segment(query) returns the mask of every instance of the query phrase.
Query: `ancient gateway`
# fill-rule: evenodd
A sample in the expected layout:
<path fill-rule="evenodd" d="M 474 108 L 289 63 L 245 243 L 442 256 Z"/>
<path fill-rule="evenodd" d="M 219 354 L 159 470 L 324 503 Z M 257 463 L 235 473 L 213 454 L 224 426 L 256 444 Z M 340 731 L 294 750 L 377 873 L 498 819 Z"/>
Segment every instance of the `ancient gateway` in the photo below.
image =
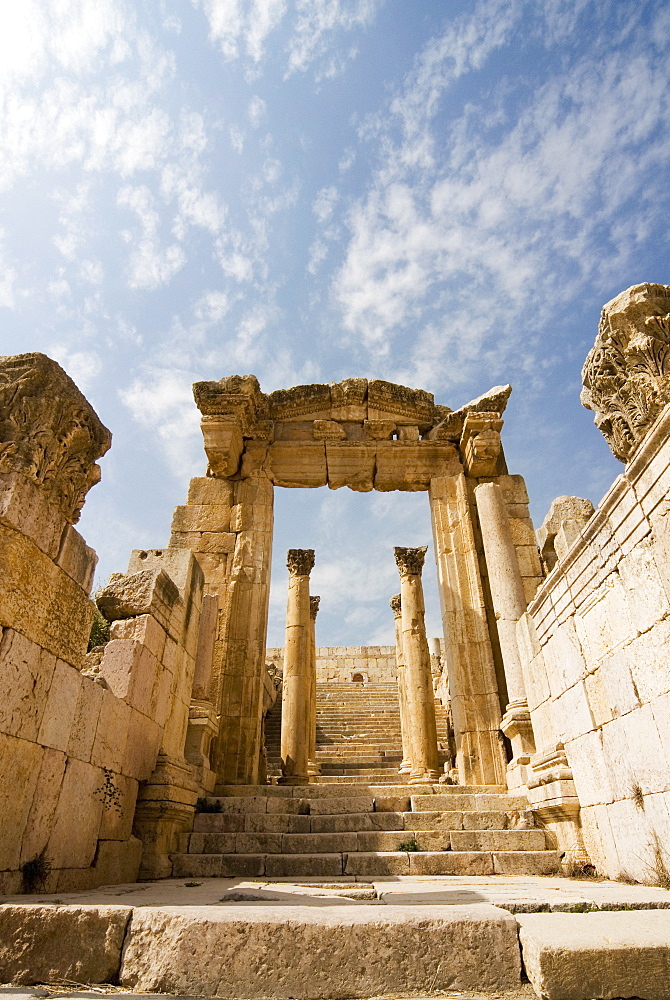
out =
<path fill-rule="evenodd" d="M 325 875 L 545 873 L 576 865 L 642 881 L 668 870 L 670 834 L 670 287 L 646 284 L 628 289 L 605 307 L 596 343 L 585 364 L 583 400 L 624 468 L 596 511 L 586 499 L 559 497 L 537 535 L 530 519 L 525 481 L 507 468 L 500 434 L 511 387 L 499 387 L 454 411 L 423 390 L 360 378 L 265 393 L 251 374 L 195 384 L 208 464 L 205 475 L 191 480 L 186 503 L 176 508 L 168 546 L 132 552 L 128 568 L 90 599 L 96 557 L 74 527 L 111 436 L 59 365 L 39 353 L 0 359 L 0 852 L 0 891 L 57 891 L 173 875 Z M 399 595 L 389 595 L 396 624 L 396 649 L 358 651 L 345 670 L 333 665 L 344 652 L 316 650 L 314 627 L 319 599 L 308 590 L 314 553 L 303 548 L 289 552 L 286 646 L 270 656 L 266 648 L 274 489 L 321 487 L 424 492 L 430 508 L 444 631 L 436 650 L 429 647 L 423 624 L 422 572 L 426 549 L 396 549 Z M 374 701 L 378 743 L 396 712 L 402 745 L 392 783 L 319 774 L 316 722 L 319 691 L 330 684 L 335 707 L 332 743 L 358 738 L 343 721 L 340 691 L 358 708 Z M 268 781 L 271 707 L 282 684 L 283 715 L 278 744 L 283 773 Z"/>

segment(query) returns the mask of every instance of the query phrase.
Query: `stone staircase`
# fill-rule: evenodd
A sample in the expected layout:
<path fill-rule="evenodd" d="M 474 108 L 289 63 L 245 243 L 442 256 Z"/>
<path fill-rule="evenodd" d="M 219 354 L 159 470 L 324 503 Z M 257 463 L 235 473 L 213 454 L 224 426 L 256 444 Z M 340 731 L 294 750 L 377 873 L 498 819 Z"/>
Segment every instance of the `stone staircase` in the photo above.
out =
<path fill-rule="evenodd" d="M 329 783 L 305 786 L 228 786 L 221 790 L 223 794 L 207 799 L 207 807 L 219 812 L 199 812 L 195 817 L 193 832 L 181 836 L 180 853 L 173 855 L 174 877 L 313 877 L 414 875 L 548 875 L 558 870 L 557 852 L 547 849 L 544 831 L 530 826 L 526 798 L 510 794 L 500 786 L 462 786 Z"/>
<path fill-rule="evenodd" d="M 393 783 L 403 780 L 397 773 L 402 760 L 402 748 L 397 683 L 393 682 L 369 682 L 365 684 L 346 682 L 318 682 L 317 687 L 317 760 L 321 773 L 316 779 L 317 784 L 352 784 L 363 781 L 376 784 Z M 265 722 L 265 739 L 268 775 L 275 777 L 281 774 L 280 741 L 281 719 L 281 702 L 280 698 Z M 446 710 L 436 698 L 435 706 L 441 765 L 448 759 L 448 726 Z"/>

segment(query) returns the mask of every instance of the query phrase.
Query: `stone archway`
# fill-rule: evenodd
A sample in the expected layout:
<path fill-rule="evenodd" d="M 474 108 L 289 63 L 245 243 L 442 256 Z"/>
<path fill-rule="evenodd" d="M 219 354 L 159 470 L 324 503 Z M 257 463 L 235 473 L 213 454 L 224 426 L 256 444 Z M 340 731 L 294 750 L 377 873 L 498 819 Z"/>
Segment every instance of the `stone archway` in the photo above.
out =
<path fill-rule="evenodd" d="M 191 548 L 204 570 L 207 593 L 218 595 L 219 605 L 210 696 L 221 724 L 211 763 L 220 784 L 257 782 L 261 745 L 262 696 L 272 543 L 274 487 L 348 487 L 357 491 L 425 491 L 430 501 L 460 782 L 497 785 L 505 783 L 506 757 L 500 733 L 501 707 L 506 705 L 504 679 L 474 500 L 474 489 L 481 480 L 501 484 L 530 594 L 534 592 L 541 575 L 522 477 L 508 476 L 500 439 L 502 416 L 511 388 L 500 386 L 456 411 L 435 403 L 431 393 L 382 381 L 353 378 L 337 383 L 308 385 L 264 394 L 255 376 L 247 375 L 194 384 L 194 396 L 202 415 L 202 428 L 208 463 L 207 476 L 191 481 L 187 505 L 176 508 L 170 545 Z"/>

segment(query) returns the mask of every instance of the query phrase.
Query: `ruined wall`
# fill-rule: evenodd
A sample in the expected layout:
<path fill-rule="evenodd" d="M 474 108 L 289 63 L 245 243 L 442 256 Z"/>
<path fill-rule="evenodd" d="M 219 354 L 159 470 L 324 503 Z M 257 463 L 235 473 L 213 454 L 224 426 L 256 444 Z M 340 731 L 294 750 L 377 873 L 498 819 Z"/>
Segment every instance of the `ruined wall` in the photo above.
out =
<path fill-rule="evenodd" d="M 657 402 L 667 390 L 670 288 L 637 285 L 605 307 L 598 341 L 585 370 L 591 403 L 598 387 L 597 420 L 617 456 L 629 460 L 624 473 L 617 478 L 592 517 L 578 525 L 582 501 L 565 505 L 564 525 L 555 522 L 554 566 L 517 628 L 537 752 L 529 792 L 531 802 L 560 832 L 567 818 L 579 815 L 585 848 L 598 868 L 612 877 L 627 875 L 641 881 L 655 881 L 670 865 L 670 501 L 670 406 L 661 411 Z M 570 849 L 569 836 L 580 836 L 576 825 L 564 830 L 563 849 Z M 594 361 L 603 369 L 607 392 L 592 372 Z M 650 413 L 644 399 L 654 401 Z M 546 530 L 540 539 L 546 547 Z"/>
<path fill-rule="evenodd" d="M 115 621 L 106 647 L 86 655 L 94 609 L 89 596 L 97 557 L 74 528 L 88 489 L 100 478 L 95 460 L 108 449 L 111 437 L 85 399 L 60 367 L 41 354 L 0 359 L 0 817 L 0 891 L 13 893 L 26 889 L 61 891 L 136 879 L 144 844 L 132 833 L 135 819 L 149 857 L 165 848 L 170 801 L 179 797 L 178 809 L 190 815 L 198 792 L 189 770 L 181 784 L 174 779 L 183 757 L 203 577 L 189 552 L 168 566 L 171 576 L 144 552 L 149 569 L 131 564 L 131 575 L 116 575 L 106 590 L 106 614 Z M 146 803 L 136 810 L 137 795 L 156 802 L 157 817 Z M 161 786 L 161 768 L 170 770 L 170 791 Z"/>

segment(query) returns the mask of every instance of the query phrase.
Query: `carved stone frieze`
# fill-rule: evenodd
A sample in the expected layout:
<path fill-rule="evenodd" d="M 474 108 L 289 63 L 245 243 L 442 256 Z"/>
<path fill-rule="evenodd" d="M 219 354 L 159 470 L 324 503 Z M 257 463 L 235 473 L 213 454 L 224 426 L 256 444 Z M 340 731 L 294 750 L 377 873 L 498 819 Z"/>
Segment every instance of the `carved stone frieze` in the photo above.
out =
<path fill-rule="evenodd" d="M 346 439 L 347 435 L 344 427 L 338 421 L 319 419 L 313 421 L 313 436 L 315 440 L 326 441 L 338 441 Z"/>
<path fill-rule="evenodd" d="M 315 621 L 319 610 L 320 596 L 310 596 L 310 618 Z"/>
<path fill-rule="evenodd" d="M 401 614 L 401 594 L 397 594 L 390 598 L 390 606 L 396 618 Z"/>
<path fill-rule="evenodd" d="M 96 462 L 111 446 L 111 434 L 100 421 L 92 407 L 60 366 L 43 354 L 32 353 L 0 358 L 0 473 L 17 472 L 35 482 L 68 522 L 73 524 L 78 521 L 87 492 L 100 480 L 100 470 Z"/>
<path fill-rule="evenodd" d="M 467 415 L 473 413 L 495 413 L 501 417 L 506 408 L 512 389 L 511 385 L 495 386 L 487 392 L 454 411 L 445 406 L 439 405 L 435 406 L 436 418 L 433 428 L 424 436 L 429 440 L 443 440 L 458 441 L 462 435 Z"/>
<path fill-rule="evenodd" d="M 420 547 L 394 547 L 394 554 L 399 571 L 401 575 L 417 575 L 421 574 L 427 550 L 427 546 Z"/>
<path fill-rule="evenodd" d="M 364 433 L 366 437 L 375 440 L 390 440 L 397 426 L 394 421 L 371 420 L 364 420 Z"/>
<path fill-rule="evenodd" d="M 670 286 L 646 283 L 631 287 L 604 306 L 595 343 L 588 355 L 582 372 L 583 390 L 580 398 L 584 406 L 594 411 L 594 421 L 606 439 L 614 455 L 623 462 L 628 461 L 660 412 L 670 401 Z"/>
<path fill-rule="evenodd" d="M 308 549 L 289 549 L 287 553 L 287 567 L 291 575 L 296 576 L 309 576 L 315 561 L 315 554 L 314 550 Z"/>

